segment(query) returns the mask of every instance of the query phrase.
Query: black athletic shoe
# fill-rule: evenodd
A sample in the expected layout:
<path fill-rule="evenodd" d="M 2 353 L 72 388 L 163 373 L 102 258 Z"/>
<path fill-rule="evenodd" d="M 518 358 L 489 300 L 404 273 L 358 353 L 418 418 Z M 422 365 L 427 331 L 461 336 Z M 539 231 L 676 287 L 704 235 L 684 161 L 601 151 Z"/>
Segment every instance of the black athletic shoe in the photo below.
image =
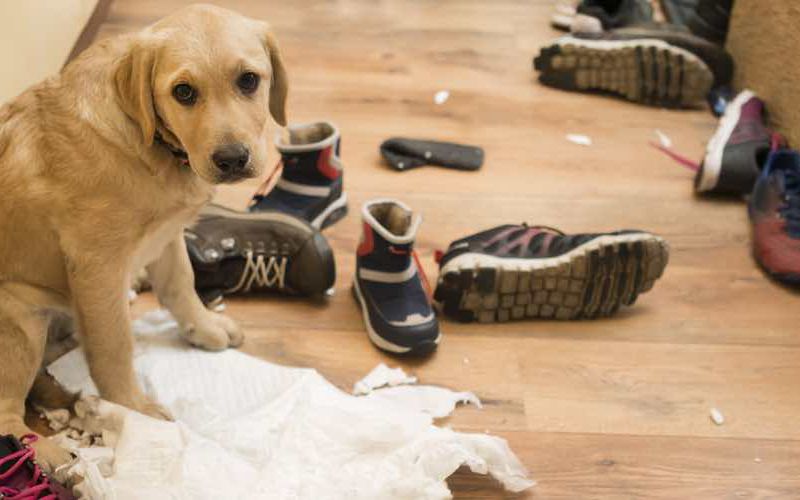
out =
<path fill-rule="evenodd" d="M 413 247 L 421 218 L 402 203 L 387 199 L 380 199 L 367 202 L 362 209 L 363 231 L 357 251 L 356 268 L 353 284 L 353 292 L 361 308 L 368 336 L 372 343 L 382 350 L 399 354 L 422 355 L 429 354 L 435 350 L 440 340 L 439 323 L 430 301 L 427 280 L 415 257 Z"/>
<path fill-rule="evenodd" d="M 687 18 L 686 25 L 690 31 L 696 35 L 718 44 L 723 45 L 727 36 L 731 14 L 733 6 L 733 0 L 697 0 L 697 5 L 692 14 Z"/>
<path fill-rule="evenodd" d="M 649 0 L 583 0 L 578 5 L 575 18 L 572 22 L 571 32 L 592 32 L 597 33 L 608 30 L 639 24 L 651 22 L 653 17 L 653 10 Z"/>
<path fill-rule="evenodd" d="M 764 124 L 764 103 L 752 91 L 744 90 L 738 94 L 736 98 L 728 104 L 715 133 L 708 143 L 705 156 L 695 179 L 695 189 L 699 192 L 703 192 L 745 195 L 751 192 L 770 151 L 772 133 Z"/>
<path fill-rule="evenodd" d="M 732 77 L 733 63 L 729 55 L 718 46 L 683 30 L 665 25 L 651 25 L 646 27 L 626 28 L 597 34 L 577 33 L 558 38 L 553 44 L 542 49 L 534 61 L 534 68 L 540 72 L 539 80 L 546 85 L 573 91 L 597 91 L 615 94 L 636 102 L 667 107 L 692 107 L 703 103 L 712 86 L 727 84 Z"/>
<path fill-rule="evenodd" d="M 195 276 L 195 286 L 202 300 L 207 304 L 220 300 L 223 295 L 244 294 L 267 291 L 304 295 L 320 295 L 333 286 L 335 278 L 335 267 L 332 250 L 323 236 L 305 221 L 290 215 L 278 212 L 242 213 L 217 205 L 211 204 L 203 209 L 196 224 L 185 231 L 185 240 Z"/>
<path fill-rule="evenodd" d="M 347 214 L 347 200 L 343 188 L 343 168 L 340 158 L 340 133 L 333 124 L 326 122 L 290 126 L 286 127 L 287 135 L 278 134 L 275 143 L 281 155 L 282 169 L 280 178 L 270 193 L 263 192 L 270 179 L 265 180 L 265 184 L 254 196 L 248 211 L 277 210 L 304 219 L 317 229 L 322 229 L 336 222 Z"/>
<path fill-rule="evenodd" d="M 440 272 L 434 297 L 445 314 L 463 321 L 491 322 L 525 318 L 590 319 L 614 314 L 622 304 L 632 305 L 639 294 L 648 291 L 662 274 L 668 261 L 668 246 L 662 238 L 643 231 L 622 231 L 609 233 L 567 235 L 548 227 L 529 227 L 525 225 L 504 225 L 452 242 L 440 261 Z"/>
<path fill-rule="evenodd" d="M 684 26 L 687 24 L 689 17 L 693 15 L 697 6 L 698 0 L 660 0 L 661 7 L 667 21 L 671 24 Z"/>

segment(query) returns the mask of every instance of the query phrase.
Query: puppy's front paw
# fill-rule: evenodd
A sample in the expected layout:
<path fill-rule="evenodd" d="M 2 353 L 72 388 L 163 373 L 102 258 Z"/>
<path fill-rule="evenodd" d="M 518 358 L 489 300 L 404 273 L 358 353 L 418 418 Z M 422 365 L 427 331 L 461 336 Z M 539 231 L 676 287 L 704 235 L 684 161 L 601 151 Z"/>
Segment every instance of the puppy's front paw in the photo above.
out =
<path fill-rule="evenodd" d="M 50 473 L 54 472 L 59 467 L 67 463 L 72 460 L 72 454 L 65 449 L 59 446 L 49 439 L 39 436 L 36 442 L 30 443 L 35 452 L 35 462 L 40 465 L 45 472 Z"/>
<path fill-rule="evenodd" d="M 224 315 L 208 311 L 191 324 L 184 327 L 183 334 L 187 341 L 196 346 L 209 350 L 220 350 L 230 347 L 237 347 L 243 343 L 244 336 L 242 331 L 235 321 Z"/>

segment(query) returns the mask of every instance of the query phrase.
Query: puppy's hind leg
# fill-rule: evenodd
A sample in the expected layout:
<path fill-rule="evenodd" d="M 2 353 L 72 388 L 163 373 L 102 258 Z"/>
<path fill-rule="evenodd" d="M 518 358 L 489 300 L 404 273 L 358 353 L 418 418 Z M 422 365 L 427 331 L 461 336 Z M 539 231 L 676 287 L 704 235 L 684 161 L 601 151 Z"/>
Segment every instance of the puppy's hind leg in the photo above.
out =
<path fill-rule="evenodd" d="M 12 434 L 19 438 L 24 435 L 33 433 L 24 423 L 25 399 L 32 386 L 42 360 L 45 341 L 47 323 L 45 318 L 35 313 L 31 307 L 18 299 L 6 290 L 0 288 L 0 434 Z M 37 463 L 47 470 L 51 470 L 71 459 L 70 454 L 47 439 L 40 438 L 33 446 L 37 454 Z"/>

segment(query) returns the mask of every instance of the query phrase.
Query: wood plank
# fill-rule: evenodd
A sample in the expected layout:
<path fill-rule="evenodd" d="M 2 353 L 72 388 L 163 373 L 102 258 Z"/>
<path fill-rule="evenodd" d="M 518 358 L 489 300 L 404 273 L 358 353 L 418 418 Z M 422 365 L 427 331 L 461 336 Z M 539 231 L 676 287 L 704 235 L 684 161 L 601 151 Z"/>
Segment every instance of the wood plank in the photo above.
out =
<path fill-rule="evenodd" d="M 663 111 L 600 96 L 562 92 L 536 84 L 530 60 L 539 48 L 559 34 L 548 27 L 551 0 L 383 0 L 291 1 L 229 0 L 225 5 L 271 22 L 285 57 L 291 80 L 289 116 L 294 123 L 328 118 L 340 125 L 350 215 L 325 232 L 337 256 L 337 293 L 329 300 L 314 302 L 277 296 L 227 300 L 229 314 L 243 323 L 248 335 L 242 350 L 272 362 L 314 367 L 344 391 L 379 362 L 403 366 L 424 382 L 475 392 L 484 400 L 484 409 L 462 408 L 441 424 L 472 432 L 494 432 L 506 438 L 540 484 L 523 498 L 800 498 L 800 444 L 795 418 L 800 408 L 796 387 L 800 338 L 796 315 L 798 295 L 767 281 L 751 260 L 746 208 L 742 200 L 703 200 L 692 195 L 692 173 L 650 147 L 657 129 L 667 134 L 681 153 L 699 159 L 716 122 L 707 111 Z M 671 243 L 671 262 L 663 279 L 634 306 L 614 318 L 592 322 L 527 322 L 492 325 L 441 323 L 445 336 L 440 351 L 427 362 L 410 361 L 381 354 L 367 342 L 360 314 L 350 295 L 361 203 L 375 196 L 399 197 L 425 216 L 417 244 L 428 276 L 437 277 L 432 253 L 458 237 L 501 223 L 551 224 L 572 232 L 637 227 L 663 234 Z M 379 142 L 396 134 L 477 144 L 486 148 L 486 166 L 475 174 L 428 168 L 398 174 L 380 162 Z M 192 1 L 188 0 L 115 0 L 99 37 L 137 29 Z M 489 480 L 460 473 L 449 481 L 457 498 L 508 498 Z M 260 180 L 220 188 L 216 201 L 243 209 Z M 566 133 L 583 133 L 594 139 L 591 148 L 566 142 Z M 728 421 L 718 428 L 707 418 L 710 406 L 720 407 Z M 448 88 L 452 97 L 441 107 L 432 102 L 434 92 Z M 156 305 L 147 294 L 133 306 L 137 314 Z"/>

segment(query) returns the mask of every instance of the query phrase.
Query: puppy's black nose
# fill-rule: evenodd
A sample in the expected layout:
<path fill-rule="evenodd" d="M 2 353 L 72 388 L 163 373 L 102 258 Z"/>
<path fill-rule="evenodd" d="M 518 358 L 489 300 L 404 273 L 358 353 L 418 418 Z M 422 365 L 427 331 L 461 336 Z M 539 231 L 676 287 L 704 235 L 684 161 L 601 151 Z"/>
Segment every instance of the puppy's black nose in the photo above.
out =
<path fill-rule="evenodd" d="M 218 148 L 212 155 L 212 160 L 222 173 L 231 174 L 239 172 L 245 168 L 249 160 L 249 150 L 245 145 L 239 143 L 224 145 Z"/>

